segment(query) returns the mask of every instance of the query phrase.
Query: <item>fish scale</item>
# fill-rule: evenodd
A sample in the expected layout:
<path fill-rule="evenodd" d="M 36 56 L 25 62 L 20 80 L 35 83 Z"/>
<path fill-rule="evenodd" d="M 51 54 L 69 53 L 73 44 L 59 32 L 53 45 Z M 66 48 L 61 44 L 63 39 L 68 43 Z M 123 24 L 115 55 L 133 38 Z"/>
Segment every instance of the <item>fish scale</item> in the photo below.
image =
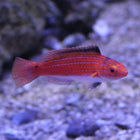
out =
<path fill-rule="evenodd" d="M 95 57 L 89 57 L 89 59 L 86 55 L 86 57 L 82 56 L 84 57 L 74 57 L 54 60 L 47 62 L 46 63 L 46 67 L 45 65 L 43 66 L 47 68 L 44 68 L 44 72 L 43 69 L 41 73 L 50 74 L 51 76 L 51 74 L 55 75 L 53 74 L 60 75 L 66 75 L 64 70 L 67 65 L 67 69 L 66 74 L 68 70 L 72 69 L 72 71 L 76 71 L 73 74 L 74 75 L 85 75 L 89 74 L 90 76 L 92 73 L 92 72 L 100 70 L 101 72 L 100 68 L 103 66 L 105 66 L 109 67 L 106 64 L 102 63 L 104 59 L 103 55 L 100 59 L 98 59 Z M 57 72 L 54 73 L 53 70 L 53 68 L 57 68 Z M 48 69 L 48 73 L 46 73 L 45 69 Z M 72 73 L 73 72 L 69 72 L 70 75 L 72 75 Z"/>

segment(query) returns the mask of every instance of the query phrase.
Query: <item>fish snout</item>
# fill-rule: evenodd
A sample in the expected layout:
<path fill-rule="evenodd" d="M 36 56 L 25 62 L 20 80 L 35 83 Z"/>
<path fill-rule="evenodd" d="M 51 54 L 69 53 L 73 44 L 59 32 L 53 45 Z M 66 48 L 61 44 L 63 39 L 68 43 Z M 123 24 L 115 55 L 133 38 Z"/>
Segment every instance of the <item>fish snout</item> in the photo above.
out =
<path fill-rule="evenodd" d="M 124 77 L 128 75 L 128 72 L 125 66 L 123 65 L 121 69 L 121 73 L 122 77 Z"/>
<path fill-rule="evenodd" d="M 124 76 L 127 76 L 128 74 L 127 68 L 124 73 Z"/>

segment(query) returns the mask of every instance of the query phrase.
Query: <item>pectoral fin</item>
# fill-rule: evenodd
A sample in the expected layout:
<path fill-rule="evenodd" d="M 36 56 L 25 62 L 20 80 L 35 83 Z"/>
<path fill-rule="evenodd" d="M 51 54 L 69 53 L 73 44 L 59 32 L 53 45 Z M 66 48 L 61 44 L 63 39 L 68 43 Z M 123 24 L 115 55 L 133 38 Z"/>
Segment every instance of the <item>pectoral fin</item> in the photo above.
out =
<path fill-rule="evenodd" d="M 93 78 L 97 77 L 98 75 L 97 71 L 96 73 L 95 71 L 92 75 Z"/>

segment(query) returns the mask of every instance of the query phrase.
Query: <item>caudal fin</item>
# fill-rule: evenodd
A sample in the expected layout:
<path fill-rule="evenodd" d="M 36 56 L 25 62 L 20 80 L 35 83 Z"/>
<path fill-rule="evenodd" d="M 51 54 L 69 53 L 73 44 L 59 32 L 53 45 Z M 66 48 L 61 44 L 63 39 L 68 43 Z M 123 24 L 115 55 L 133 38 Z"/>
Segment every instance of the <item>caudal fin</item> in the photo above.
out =
<path fill-rule="evenodd" d="M 31 61 L 27 60 L 17 57 L 15 60 L 14 65 L 12 70 L 12 74 L 13 78 L 14 79 L 17 86 L 19 87 L 23 86 L 28 83 L 29 83 L 38 77 L 37 71 L 36 70 L 34 66 L 36 65 L 36 63 Z"/>

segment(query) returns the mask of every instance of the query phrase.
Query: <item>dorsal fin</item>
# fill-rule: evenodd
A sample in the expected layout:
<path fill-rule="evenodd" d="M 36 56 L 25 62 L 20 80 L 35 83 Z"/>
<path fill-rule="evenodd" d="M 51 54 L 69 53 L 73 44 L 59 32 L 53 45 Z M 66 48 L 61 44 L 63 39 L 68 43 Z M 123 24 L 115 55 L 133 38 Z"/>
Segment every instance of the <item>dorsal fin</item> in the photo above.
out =
<path fill-rule="evenodd" d="M 61 50 L 60 49 L 58 53 L 61 53 L 59 54 L 64 53 L 75 53 L 76 52 L 77 53 L 82 52 L 87 53 L 92 52 L 96 53 L 101 54 L 99 48 L 96 46 L 89 46 L 87 47 L 78 47 L 70 48 Z"/>
<path fill-rule="evenodd" d="M 64 49 L 59 50 L 55 50 L 51 51 L 46 54 L 44 54 L 41 58 L 41 62 L 46 62 L 50 60 L 59 58 L 59 59 L 61 58 L 75 54 L 75 55 L 82 54 L 90 54 L 88 53 L 93 54 L 101 54 L 99 49 L 98 46 L 96 46 L 90 45 L 92 46 L 84 47 L 76 47 Z"/>
<path fill-rule="evenodd" d="M 96 53 L 101 54 L 99 48 L 96 46 L 89 46 L 87 47 L 75 47 L 61 50 L 60 51 L 59 53 L 61 54 L 62 53 L 75 53 L 76 52 L 77 53 L 82 52 L 87 53 L 92 52 Z"/>

